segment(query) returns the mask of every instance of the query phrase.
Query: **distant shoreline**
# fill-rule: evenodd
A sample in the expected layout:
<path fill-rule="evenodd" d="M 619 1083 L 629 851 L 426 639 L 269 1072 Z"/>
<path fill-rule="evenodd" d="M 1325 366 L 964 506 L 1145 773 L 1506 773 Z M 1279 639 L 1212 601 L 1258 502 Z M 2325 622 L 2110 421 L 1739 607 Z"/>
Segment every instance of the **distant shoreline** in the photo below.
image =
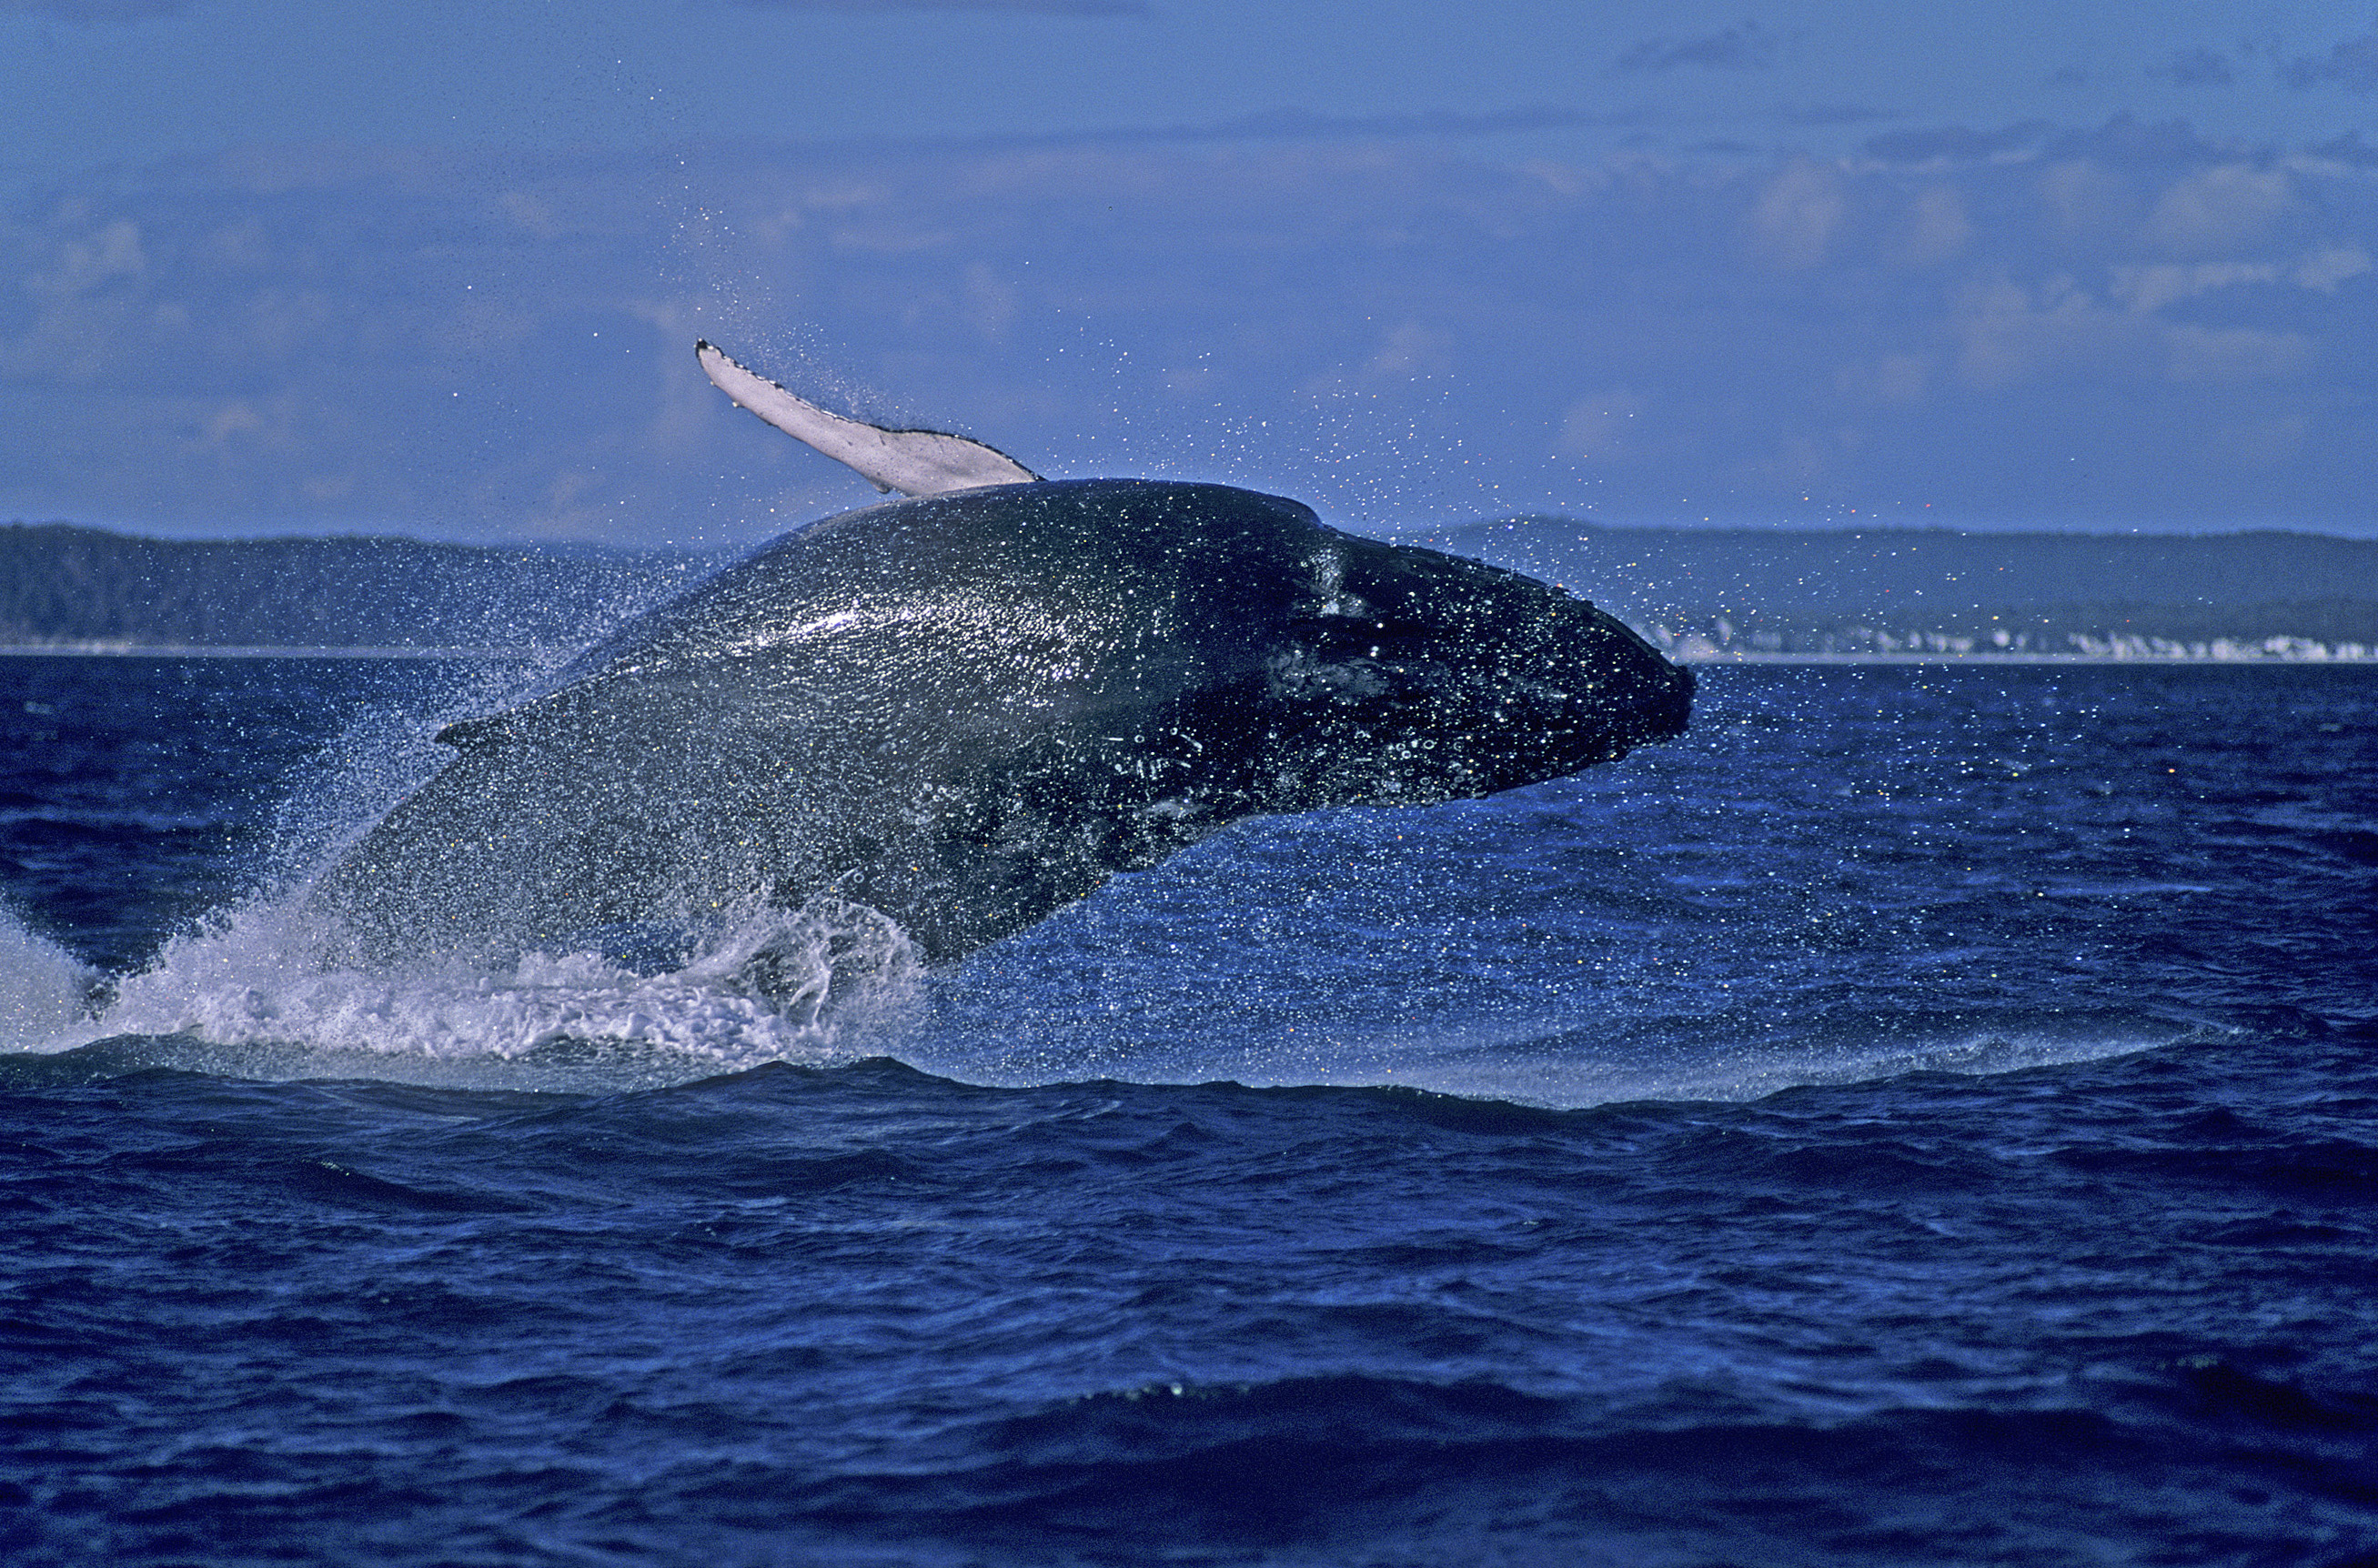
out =
<path fill-rule="evenodd" d="M 1722 651 L 1714 653 L 1670 654 L 1675 662 L 1696 666 L 1734 664 L 1868 665 L 1894 664 L 2034 665 L 2141 665 L 2235 668 L 2378 667 L 2378 658 L 2359 656 L 2296 657 L 2275 655 L 2219 658 L 2187 655 L 2025 652 L 1793 652 Z"/>
<path fill-rule="evenodd" d="M 1942 531 L 1784 533 L 1598 527 L 1572 519 L 1540 518 L 1467 525 L 1432 540 L 1550 583 L 1570 582 L 1679 663 L 1764 664 L 2378 663 L 2378 542 L 2272 533 L 2153 540 L 2118 536 L 1970 535 Z M 499 662 L 571 649 L 672 596 L 715 562 L 692 555 L 617 555 L 347 537 L 200 542 L 152 539 L 62 524 L 0 525 L 0 652 L 22 656 L 391 659 Z"/>
<path fill-rule="evenodd" d="M 58 657 L 223 658 L 235 659 L 299 658 L 496 660 L 534 657 L 539 650 L 517 648 L 363 646 L 234 646 L 110 643 L 106 644 L 33 644 L 0 645 L 0 657 Z"/>
<path fill-rule="evenodd" d="M 1952 652 L 1801 652 L 1723 650 L 1668 654 L 1677 663 L 1696 666 L 1739 664 L 1783 665 L 1907 665 L 1916 664 L 2281 668 L 2338 667 L 2378 668 L 2378 657 L 2344 655 L 2315 657 L 2264 654 L 2223 658 L 2154 654 L 2108 654 L 2024 652 L 1957 653 Z M 182 658 L 263 659 L 312 658 L 502 661 L 534 657 L 547 650 L 510 647 L 407 648 L 403 647 L 28 644 L 0 646 L 0 657 Z"/>

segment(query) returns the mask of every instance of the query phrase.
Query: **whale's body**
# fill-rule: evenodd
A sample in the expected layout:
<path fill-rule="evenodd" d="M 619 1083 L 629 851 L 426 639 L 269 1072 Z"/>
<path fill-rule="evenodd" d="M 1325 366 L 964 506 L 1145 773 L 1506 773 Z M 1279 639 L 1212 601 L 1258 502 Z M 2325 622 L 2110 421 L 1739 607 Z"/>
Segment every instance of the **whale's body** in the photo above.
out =
<path fill-rule="evenodd" d="M 446 731 L 459 755 L 375 828 L 324 880 L 318 895 L 371 946 L 400 950 L 560 951 L 608 928 L 692 921 L 753 898 L 794 909 L 824 898 L 869 906 L 898 921 L 931 958 L 949 958 L 1027 927 L 1119 872 L 1148 867 L 1240 817 L 1337 805 L 1400 805 L 1474 796 L 1567 773 L 1682 731 L 1693 680 L 1615 619 L 1555 588 L 1482 563 L 1333 531 L 1300 503 L 1225 486 L 1131 479 L 978 485 L 832 517 L 774 543 L 594 647 L 534 701 Z"/>

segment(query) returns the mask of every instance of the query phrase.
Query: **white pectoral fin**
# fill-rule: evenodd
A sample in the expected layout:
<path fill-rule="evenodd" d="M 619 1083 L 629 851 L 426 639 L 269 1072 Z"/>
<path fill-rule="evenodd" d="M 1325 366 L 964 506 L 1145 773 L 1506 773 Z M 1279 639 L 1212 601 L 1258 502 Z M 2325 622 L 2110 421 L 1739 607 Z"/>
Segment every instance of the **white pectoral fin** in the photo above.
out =
<path fill-rule="evenodd" d="M 1034 482 L 1040 477 L 981 442 L 938 432 L 881 428 L 824 411 L 744 367 L 704 340 L 696 343 L 697 357 L 711 380 L 735 402 L 774 426 L 852 468 L 881 489 L 918 497 L 967 488 Z"/>

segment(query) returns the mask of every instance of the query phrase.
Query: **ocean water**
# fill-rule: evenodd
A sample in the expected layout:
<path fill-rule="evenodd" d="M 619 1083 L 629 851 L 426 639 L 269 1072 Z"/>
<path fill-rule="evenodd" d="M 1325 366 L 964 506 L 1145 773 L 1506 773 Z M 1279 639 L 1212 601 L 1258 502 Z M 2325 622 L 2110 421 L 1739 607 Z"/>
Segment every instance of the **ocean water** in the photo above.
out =
<path fill-rule="evenodd" d="M 354 970 L 324 954 L 292 889 L 432 767 L 438 722 L 487 701 L 518 670 L 441 661 L 8 657 L 0 677 L 0 1559 L 14 1563 L 2378 1563 L 2378 670 L 2336 667 L 1712 666 L 1688 736 L 1576 777 L 1473 803 L 1250 821 L 943 971 L 861 914 L 745 915 L 691 947 L 534 954 L 498 969 Z M 791 972 L 752 986 L 754 952 Z"/>

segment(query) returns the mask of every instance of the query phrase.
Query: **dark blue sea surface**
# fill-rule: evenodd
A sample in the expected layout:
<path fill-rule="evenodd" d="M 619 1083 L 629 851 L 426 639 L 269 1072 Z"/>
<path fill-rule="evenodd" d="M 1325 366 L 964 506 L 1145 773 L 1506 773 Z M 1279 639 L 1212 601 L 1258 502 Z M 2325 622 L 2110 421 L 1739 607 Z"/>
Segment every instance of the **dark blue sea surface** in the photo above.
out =
<path fill-rule="evenodd" d="M 759 994 L 735 965 L 774 916 L 693 949 L 534 954 L 500 970 L 342 968 L 308 942 L 304 878 L 437 762 L 426 736 L 518 674 L 450 661 L 0 658 L 0 1561 L 26 1563 L 2378 1563 L 2378 669 L 2014 665 L 1708 667 L 1688 736 L 1571 779 L 1461 805 L 1247 821 L 946 971 L 923 970 L 883 930 L 816 932 L 816 985 Z"/>

